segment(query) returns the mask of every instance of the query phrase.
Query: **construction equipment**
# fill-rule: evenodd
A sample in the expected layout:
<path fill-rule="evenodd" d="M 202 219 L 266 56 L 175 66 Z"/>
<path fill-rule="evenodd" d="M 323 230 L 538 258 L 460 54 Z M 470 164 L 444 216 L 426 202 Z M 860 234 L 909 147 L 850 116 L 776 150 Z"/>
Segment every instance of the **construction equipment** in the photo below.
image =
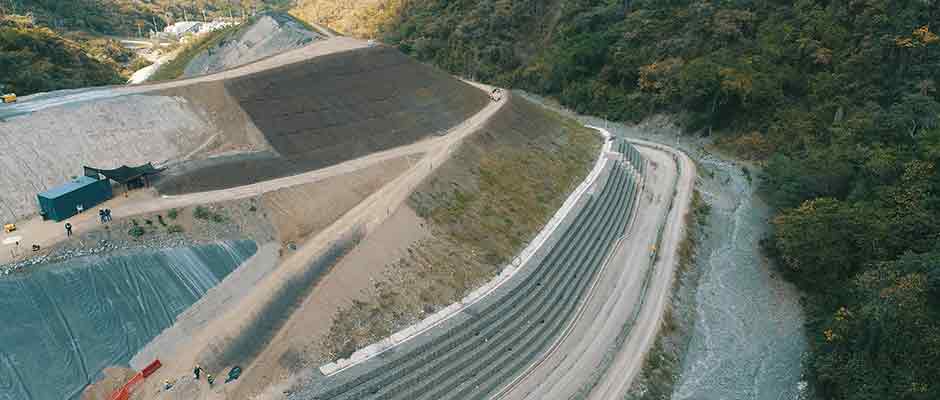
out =
<path fill-rule="evenodd" d="M 4 232 L 6 233 L 10 233 L 16 231 L 16 229 L 17 229 L 15 224 L 5 224 L 4 227 Z"/>
<path fill-rule="evenodd" d="M 17 101 L 17 97 L 15 93 L 11 93 L 7 94 L 3 94 L 1 98 L 3 103 L 14 103 Z"/>

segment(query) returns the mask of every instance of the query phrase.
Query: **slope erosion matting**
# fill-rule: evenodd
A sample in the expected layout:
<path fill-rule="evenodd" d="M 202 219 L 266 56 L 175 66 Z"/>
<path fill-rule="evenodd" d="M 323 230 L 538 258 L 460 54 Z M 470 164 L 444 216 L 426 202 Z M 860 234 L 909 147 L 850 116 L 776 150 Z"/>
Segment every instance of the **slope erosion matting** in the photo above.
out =
<path fill-rule="evenodd" d="M 174 194 L 218 189 L 301 173 L 414 142 L 446 131 L 481 110 L 489 101 L 485 93 L 436 69 L 422 64 L 391 48 L 379 46 L 324 56 L 225 82 L 227 91 L 250 117 L 272 147 L 272 151 L 225 156 L 181 166 L 157 183 L 161 193 Z"/>

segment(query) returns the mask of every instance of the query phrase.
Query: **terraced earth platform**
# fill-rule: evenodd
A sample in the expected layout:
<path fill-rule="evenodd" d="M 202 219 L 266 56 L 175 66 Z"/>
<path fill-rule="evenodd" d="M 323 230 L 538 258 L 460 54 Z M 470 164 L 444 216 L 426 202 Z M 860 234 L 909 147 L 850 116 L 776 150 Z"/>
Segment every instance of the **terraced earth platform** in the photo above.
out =
<path fill-rule="evenodd" d="M 615 149 L 627 154 L 610 159 L 604 173 L 573 218 L 556 235 L 514 278 L 486 297 L 430 330 L 367 361 L 331 375 L 311 378 L 288 396 L 293 399 L 487 399 L 552 348 L 575 316 L 580 303 L 617 242 L 624 234 L 635 212 L 643 160 L 631 145 L 618 140 Z"/>

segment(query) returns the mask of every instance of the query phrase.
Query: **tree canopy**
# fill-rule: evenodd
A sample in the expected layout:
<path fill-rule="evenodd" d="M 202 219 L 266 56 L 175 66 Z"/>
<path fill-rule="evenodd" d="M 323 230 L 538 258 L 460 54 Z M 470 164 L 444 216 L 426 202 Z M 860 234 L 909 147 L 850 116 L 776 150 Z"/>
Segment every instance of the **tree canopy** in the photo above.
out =
<path fill-rule="evenodd" d="M 691 134 L 715 135 L 718 144 L 763 164 L 762 193 L 777 210 L 767 248 L 790 278 L 810 295 L 808 329 L 813 346 L 810 372 L 823 399 L 940 399 L 940 357 L 940 303 L 937 296 L 940 279 L 940 111 L 940 3 L 934 0 L 912 1 L 870 0 L 835 1 L 819 0 L 599 0 L 413 0 L 402 4 L 380 28 L 384 40 L 415 56 L 463 76 L 551 96 L 575 111 L 635 122 L 656 113 L 672 113 Z"/>

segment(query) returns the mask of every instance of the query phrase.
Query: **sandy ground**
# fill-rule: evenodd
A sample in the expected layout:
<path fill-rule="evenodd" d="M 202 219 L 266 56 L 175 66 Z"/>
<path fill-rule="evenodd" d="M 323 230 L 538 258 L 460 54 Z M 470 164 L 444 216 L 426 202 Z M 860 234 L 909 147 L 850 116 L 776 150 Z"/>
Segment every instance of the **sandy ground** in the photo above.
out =
<path fill-rule="evenodd" d="M 391 214 L 390 218 L 335 266 L 333 271 L 322 280 L 285 325 L 271 344 L 247 369 L 261 372 L 247 375 L 231 388 L 225 388 L 229 398 L 250 398 L 272 384 L 283 382 L 292 374 L 316 365 L 323 361 L 321 342 L 328 332 L 335 312 L 357 300 L 370 300 L 374 282 L 382 280 L 389 260 L 396 260 L 406 255 L 409 246 L 431 234 L 424 227 L 423 221 L 408 205 L 403 205 Z"/>
<path fill-rule="evenodd" d="M 612 399 L 623 398 L 632 380 L 643 364 L 646 352 L 652 344 L 659 329 L 675 270 L 677 248 L 684 236 L 683 216 L 688 212 L 695 179 L 695 165 L 681 153 L 678 186 L 672 211 L 665 216 L 677 174 L 676 164 L 672 159 L 673 150 L 662 146 L 663 151 L 640 148 L 649 163 L 645 187 L 638 213 L 627 234 L 599 276 L 587 299 L 582 303 L 578 318 L 550 354 L 532 367 L 495 397 L 509 399 L 567 399 L 578 394 L 589 393 L 590 399 Z M 665 231 L 651 281 L 644 297 L 643 286 L 658 228 L 664 221 Z M 617 352 L 611 365 L 603 362 L 626 325 L 631 327 L 625 343 Z M 641 307 L 637 319 L 631 323 L 638 307 Z"/>
<path fill-rule="evenodd" d="M 173 326 L 165 330 L 142 349 L 131 359 L 130 364 L 136 371 L 144 368 L 155 359 L 159 359 L 161 354 L 171 354 L 184 345 L 189 335 L 201 329 L 211 321 L 218 312 L 231 304 L 235 303 L 256 284 L 275 269 L 278 259 L 278 255 L 280 246 L 276 243 L 267 243 L 260 246 L 257 253 L 247 260 L 184 312 L 177 316 Z"/>
<path fill-rule="evenodd" d="M 81 397 L 81 400 L 108 400 L 112 392 L 121 388 L 126 381 L 136 375 L 137 371 L 128 368 L 120 367 L 109 367 L 102 371 L 104 378 L 92 385 L 86 388 Z"/>
<path fill-rule="evenodd" d="M 160 382 L 166 379 L 193 382 L 186 378 L 191 372 L 192 366 L 203 357 L 210 357 L 235 343 L 240 334 L 251 330 L 260 312 L 270 305 L 279 289 L 305 273 L 310 266 L 310 261 L 327 251 L 335 240 L 355 230 L 364 232 L 367 238 L 374 234 L 391 215 L 391 211 L 398 210 L 418 185 L 449 157 L 463 139 L 477 130 L 504 105 L 504 101 L 490 103 L 478 113 L 451 130 L 445 135 L 434 139 L 422 159 L 393 181 L 370 196 L 331 225 L 302 244 L 297 251 L 286 256 L 282 264 L 238 303 L 226 310 L 201 332 L 192 334 L 190 343 L 174 355 L 167 358 L 171 360 L 141 388 L 142 398 L 179 399 L 207 399 L 226 398 L 222 387 L 218 385 L 211 391 L 204 385 L 187 385 L 160 395 Z M 268 372 L 260 368 L 246 368 L 243 378 L 247 382 L 251 382 L 251 374 L 263 374 Z M 262 389 L 245 386 L 239 389 L 247 393 Z M 305 307 L 301 307 L 294 313 L 302 315 L 307 312 Z M 299 331 L 313 328 L 296 325 Z M 318 326 L 325 321 L 308 321 Z M 221 374 L 222 370 L 209 372 Z"/>

